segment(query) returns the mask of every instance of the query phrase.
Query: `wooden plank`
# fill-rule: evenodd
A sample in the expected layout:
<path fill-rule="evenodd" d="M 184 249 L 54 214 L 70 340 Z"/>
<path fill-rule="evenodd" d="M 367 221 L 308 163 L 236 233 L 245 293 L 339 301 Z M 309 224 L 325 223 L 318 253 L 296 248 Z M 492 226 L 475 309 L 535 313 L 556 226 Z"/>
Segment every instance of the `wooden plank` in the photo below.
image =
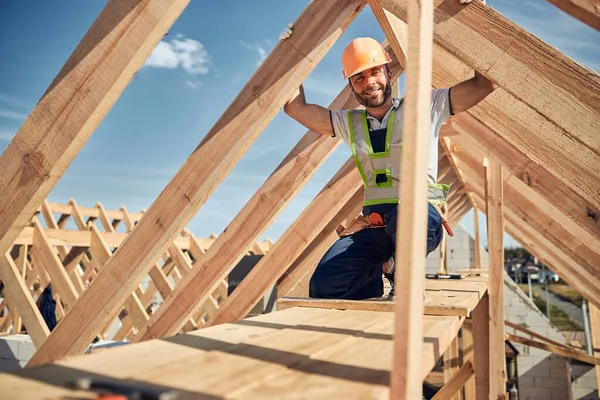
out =
<path fill-rule="evenodd" d="M 548 202 L 523 182 L 510 174 L 507 174 L 504 180 L 504 189 L 508 207 L 521 218 L 530 221 L 531 225 L 538 226 L 540 230 L 545 231 L 548 239 L 560 245 L 586 270 L 595 275 L 600 273 L 600 238 L 592 235 L 581 229 L 579 225 L 565 215 L 558 207 Z M 455 156 L 460 157 L 464 169 L 469 165 L 473 171 L 477 169 L 472 166 L 477 163 L 471 157 L 461 150 L 456 152 Z"/>
<path fill-rule="evenodd" d="M 479 214 L 479 210 L 475 206 L 473 210 L 474 218 L 474 258 L 474 269 L 482 269 L 481 256 L 481 246 L 480 237 Z M 488 267 L 489 269 L 489 264 Z"/>
<path fill-rule="evenodd" d="M 96 205 L 97 210 L 98 208 L 98 213 L 100 221 L 103 227 L 105 232 L 110 232 L 114 234 L 115 230 L 106 212 L 106 211 L 100 202 L 99 201 Z"/>
<path fill-rule="evenodd" d="M 308 297 L 308 286 L 310 278 L 319 261 L 332 244 L 338 239 L 336 228 L 341 224 L 345 227 L 357 215 L 361 212 L 364 194 L 359 190 L 355 194 L 330 222 L 315 238 L 311 243 L 280 278 L 277 285 L 277 297 L 292 296 Z M 292 294 L 301 281 L 304 281 L 303 288 L 300 293 Z"/>
<path fill-rule="evenodd" d="M 325 187 L 286 231 L 276 243 L 274 247 L 263 257 L 247 275 L 232 294 L 222 303 L 213 323 L 216 324 L 238 320 L 244 317 L 252 308 L 269 287 L 275 283 L 281 275 L 325 227 L 337 213 L 357 191 L 362 191 L 363 183 L 351 157 L 332 179 L 327 183 Z"/>
<path fill-rule="evenodd" d="M 495 159 L 489 159 L 489 163 L 485 167 L 486 187 L 485 185 L 486 201 L 487 231 L 490 276 L 488 289 L 489 297 L 489 315 L 490 327 L 489 331 L 490 395 L 490 399 L 504 399 L 506 390 L 505 385 L 506 371 L 504 335 L 504 323 L 505 319 L 504 306 L 504 250 L 503 183 L 503 172 L 502 167 Z"/>
<path fill-rule="evenodd" d="M 42 268 L 46 270 L 50 277 L 52 285 L 54 291 L 58 292 L 66 308 L 69 309 L 75 304 L 79 295 L 60 260 L 48 240 L 43 229 L 37 219 L 34 220 L 33 244 L 30 251 L 33 265 L 37 264 L 37 268 Z"/>
<path fill-rule="evenodd" d="M 533 163 L 543 168 L 584 199 L 592 204 L 595 210 L 600 209 L 600 196 L 595 189 L 600 184 L 596 166 L 600 163 L 600 155 L 594 150 L 584 145 L 578 136 L 583 132 L 577 133 L 573 136 L 551 122 L 547 118 L 512 96 L 504 90 L 500 88 L 467 112 L 460 113 L 447 122 L 454 127 L 454 121 L 463 121 L 469 114 L 527 156 Z M 470 68 L 437 46 L 434 52 L 435 72 L 433 81 L 435 87 L 448 87 L 460 81 L 472 73 Z M 479 135 L 479 130 L 472 130 L 472 135 Z M 524 83 L 524 87 L 531 86 Z"/>
<path fill-rule="evenodd" d="M 459 351 L 458 338 L 457 336 L 443 354 L 443 366 L 442 366 L 444 378 L 444 386 L 441 388 L 449 386 L 447 390 L 448 394 L 446 397 L 441 397 L 450 400 L 462 400 L 462 394 L 458 391 L 459 387 L 452 391 L 449 389 L 455 389 L 452 382 L 460 369 L 459 360 Z"/>
<path fill-rule="evenodd" d="M 588 303 L 590 322 L 591 329 L 592 343 L 594 351 L 594 355 L 596 359 L 600 358 L 600 311 L 596 305 L 591 303 Z M 598 386 L 596 386 L 600 388 L 600 366 L 596 364 L 595 369 Z"/>
<path fill-rule="evenodd" d="M 568 358 L 570 358 L 594 365 L 600 365 L 600 358 L 592 356 L 582 351 L 567 348 L 563 346 L 556 346 L 552 344 L 538 341 L 510 334 L 506 334 L 507 340 L 534 347 Z"/>
<path fill-rule="evenodd" d="M 584 23 L 597 30 L 600 30 L 600 0 L 547 0 L 549 2 L 568 14 L 578 19 Z"/>
<path fill-rule="evenodd" d="M 533 253 L 561 274 L 568 283 L 586 297 L 600 304 L 600 278 L 596 266 L 591 264 L 573 251 L 574 247 L 582 250 L 582 243 L 564 228 L 570 224 L 561 225 L 555 224 L 545 211 L 540 210 L 537 202 L 526 198 L 533 196 L 535 199 L 535 193 L 528 193 L 526 197 L 521 192 L 529 190 L 525 187 L 512 191 L 511 184 L 517 181 L 505 180 L 505 190 L 511 190 L 511 195 L 505 198 L 505 217 L 510 223 L 512 231 L 518 230 L 528 232 L 525 237 L 522 233 L 514 233 L 520 237 L 519 242 L 531 248 L 533 244 L 532 239 L 535 243 Z M 461 167 L 468 176 L 470 188 L 480 202 L 483 198 L 482 189 L 482 176 L 465 164 Z M 587 257 L 596 257 L 588 246 Z M 519 205 L 527 204 L 526 208 Z M 551 231 L 547 226 L 552 226 Z M 516 198 L 518 202 L 512 202 Z"/>
<path fill-rule="evenodd" d="M 369 0 L 369 5 L 388 41 L 402 68 L 406 68 L 407 62 L 407 58 L 405 53 L 405 49 L 408 49 L 408 28 L 409 27 L 388 11 L 382 8 L 379 0 Z M 393 94 L 393 97 L 399 97 L 401 96 Z"/>
<path fill-rule="evenodd" d="M 432 400 L 438 400 L 451 399 L 456 398 L 457 393 L 474 374 L 475 370 L 474 369 L 473 362 L 470 360 L 463 364 L 463 365 L 455 375 L 447 382 L 442 387 L 432 398 Z"/>
<path fill-rule="evenodd" d="M 570 348 L 563 343 L 560 343 L 549 338 L 538 333 L 525 328 L 518 324 L 513 323 L 507 320 L 505 320 L 505 325 L 519 331 L 534 337 L 538 339 L 540 339 L 553 345 L 556 346 L 568 348 Z"/>
<path fill-rule="evenodd" d="M 471 323 L 464 323 L 462 330 L 462 342 L 461 344 L 463 365 L 469 362 L 473 362 L 474 356 L 474 347 L 472 325 Z M 474 374 L 469 377 L 464 385 L 464 400 L 476 400 L 476 394 Z"/>
<path fill-rule="evenodd" d="M 490 349 L 490 337 L 489 333 L 490 329 L 489 316 L 489 296 L 486 294 L 472 313 L 472 330 L 474 342 L 473 345 L 475 369 L 475 386 L 477 399 L 486 399 L 490 398 L 490 357 L 489 353 Z"/>
<path fill-rule="evenodd" d="M 114 0 L 110 0 L 23 124 L 0 158 L 0 254 L 5 253 L 59 179 L 155 47 L 188 3 L 188 0 L 154 0 L 142 3 L 130 3 Z"/>
<path fill-rule="evenodd" d="M 600 215 L 600 209 L 559 179 L 545 168 L 529 158 L 528 152 L 522 152 L 498 134 L 485 126 L 467 113 L 461 113 L 451 119 L 447 125 L 442 127 L 441 134 L 445 135 L 452 131 L 461 133 L 452 137 L 452 141 L 478 161 L 482 161 L 484 156 L 488 155 L 498 160 L 510 173 L 524 182 L 540 196 L 557 207 L 572 220 L 583 230 L 595 237 L 600 237 L 600 219 L 592 217 Z"/>
<path fill-rule="evenodd" d="M 44 229 L 49 242 L 52 246 L 63 246 L 90 247 L 91 235 L 84 222 L 84 230 L 77 231 L 75 230 L 51 229 Z M 127 237 L 127 233 L 121 233 L 99 232 L 103 239 L 109 247 L 119 247 Z M 15 245 L 33 245 L 33 228 L 27 226 L 19 235 L 15 241 Z M 184 237 L 177 237 L 174 241 L 179 248 L 185 250 L 190 249 L 190 238 Z"/>
<path fill-rule="evenodd" d="M 187 309 L 193 311 L 205 302 L 210 291 L 218 282 L 228 275 L 243 256 L 245 252 L 257 239 L 310 178 L 341 142 L 309 131 L 292 150 L 273 173 L 252 197 L 210 248 L 206 255 L 199 255 L 199 266 L 190 276 L 177 285 L 177 289 L 173 294 L 173 298 L 168 298 L 161 308 L 149 322 L 148 332 L 139 337 L 143 340 L 171 335 L 178 331 L 185 319 L 191 312 L 180 313 L 170 310 L 171 304 L 179 303 L 177 309 L 183 311 Z M 355 108 L 358 104 L 350 89 L 346 87 L 329 107 L 333 109 Z M 390 66 L 394 78 L 402 72 L 396 62 Z M 336 212 L 332 210 L 327 220 L 331 219 Z"/>
<path fill-rule="evenodd" d="M 38 365 L 69 354 L 77 354 L 85 349 L 97 330 L 115 316 L 123 302 L 194 215 L 264 128 L 279 111 L 287 100 L 361 10 L 363 5 L 359 0 L 344 1 L 316 0 L 310 3 L 294 24 L 294 35 L 284 41 L 280 41 L 234 101 L 204 138 L 127 238 L 82 296 L 77 306 L 77 311 L 67 315 L 41 348 L 36 353 L 30 361 L 30 365 Z M 99 298 L 106 299 L 100 303 Z"/>
<path fill-rule="evenodd" d="M 594 220 L 595 210 L 590 203 L 583 200 L 580 195 L 572 191 L 542 168 L 534 164 L 511 146 L 500 139 L 491 141 L 492 145 L 482 143 L 486 141 L 484 130 L 478 130 L 476 136 L 470 137 L 464 134 L 453 137 L 453 148 L 457 157 L 462 159 L 470 165 L 482 161 L 491 146 L 495 149 L 491 154 L 493 158 L 499 156 L 498 160 L 503 164 L 513 177 L 519 179 L 510 179 L 510 188 L 514 187 L 521 196 L 538 204 L 538 208 L 543 209 L 556 220 L 556 224 L 563 226 L 593 249 L 598 249 L 600 245 L 600 221 Z M 478 137 L 482 140 L 474 141 L 473 137 Z M 461 127 L 461 132 L 465 132 Z"/>
<path fill-rule="evenodd" d="M 262 295 L 278 278 L 284 271 L 302 252 L 306 247 L 324 228 L 350 198 L 357 196 L 357 192 L 362 192 L 362 182 L 354 166 L 353 161 L 350 158 L 307 208 L 286 231 L 271 250 L 260 261 L 245 278 L 235 291 L 223 303 L 215 319 L 214 324 L 239 319 L 246 315 Z"/>
<path fill-rule="evenodd" d="M 0 279 L 4 284 L 4 295 L 11 299 L 14 309 L 10 310 L 15 314 L 18 313 L 24 324 L 36 348 L 40 348 L 50 333 L 48 327 L 34 301 L 27 286 L 20 273 L 11 256 L 8 253 L 0 258 Z"/>
<path fill-rule="evenodd" d="M 91 245 L 89 250 L 92 255 L 92 259 L 100 273 L 113 255 L 108 246 L 104 241 L 97 227 L 92 224 L 91 227 Z M 149 318 L 144 306 L 141 303 L 138 297 L 133 291 L 129 295 L 124 301 L 124 306 L 127 310 L 131 319 L 138 328 L 144 327 Z M 98 328 L 98 332 L 95 332 L 94 335 L 100 332 L 104 332 L 112 321 L 110 319 L 106 321 L 104 326 Z"/>
<path fill-rule="evenodd" d="M 479 71 L 517 99 L 525 103 L 552 123 L 564 129 L 567 136 L 571 136 L 593 152 L 600 147 L 600 138 L 595 134 L 600 128 L 599 112 L 600 108 L 600 76 L 592 70 L 584 67 L 509 20 L 498 12 L 478 1 L 465 5 L 458 2 L 447 2 L 443 0 L 435 0 L 436 23 L 434 29 L 434 40 L 438 45 L 465 62 L 472 69 Z M 381 0 L 382 6 L 406 22 L 409 0 Z M 473 38 L 466 42 L 465 37 Z"/>
<path fill-rule="evenodd" d="M 421 398 L 422 390 L 422 378 L 419 374 L 422 362 L 421 350 L 413 343 L 418 343 L 422 335 L 424 274 L 425 268 L 425 252 L 427 192 L 427 151 L 429 142 L 431 90 L 433 26 L 433 0 L 419 0 L 408 3 L 408 47 L 407 54 L 405 107 L 402 128 L 405 133 L 400 170 L 399 207 L 398 224 L 395 254 L 403 254 L 400 258 L 396 257 L 397 269 L 404 272 L 395 276 L 395 295 L 398 306 L 395 312 L 395 321 L 393 363 L 391 375 L 391 399 L 412 399 Z M 385 0 L 379 3 L 385 6 Z"/>
<path fill-rule="evenodd" d="M 54 218 L 47 201 L 45 199 L 41 206 L 42 214 L 46 223 L 49 228 L 55 229 L 59 229 L 58 225 Z M 79 272 L 74 269 L 76 268 L 68 268 L 67 273 L 79 295 L 85 290 L 85 287 L 80 276 Z M 68 252 L 67 246 L 63 245 L 59 245 L 57 248 L 60 259 L 64 260 L 67 256 Z"/>
<path fill-rule="evenodd" d="M 81 216 L 97 218 L 101 218 L 97 207 L 81 207 L 77 206 L 75 200 L 71 198 L 67 205 L 49 202 L 49 207 L 52 212 L 70 216 L 76 213 Z M 119 210 L 105 210 L 107 218 L 115 220 L 126 220 L 125 212 L 127 212 L 123 205 Z M 144 213 L 128 213 L 128 216 L 132 222 L 136 222 L 141 219 Z M 76 206 L 78 210 L 74 210 Z"/>

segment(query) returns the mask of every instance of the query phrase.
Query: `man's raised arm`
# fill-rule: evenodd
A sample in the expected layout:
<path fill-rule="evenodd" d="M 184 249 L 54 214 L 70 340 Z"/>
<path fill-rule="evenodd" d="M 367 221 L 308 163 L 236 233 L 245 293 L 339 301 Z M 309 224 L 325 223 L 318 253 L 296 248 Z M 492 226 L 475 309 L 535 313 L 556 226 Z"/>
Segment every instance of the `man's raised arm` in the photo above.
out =
<path fill-rule="evenodd" d="M 333 131 L 330 119 L 329 110 L 319 105 L 313 104 L 307 104 L 304 93 L 303 86 L 301 85 L 284 106 L 284 112 L 309 129 L 317 133 L 328 136 L 333 136 Z"/>
<path fill-rule="evenodd" d="M 488 95 L 494 91 L 498 86 L 476 71 L 475 72 L 475 76 L 452 87 L 450 92 L 452 108 L 454 114 L 467 110 L 476 105 Z"/>

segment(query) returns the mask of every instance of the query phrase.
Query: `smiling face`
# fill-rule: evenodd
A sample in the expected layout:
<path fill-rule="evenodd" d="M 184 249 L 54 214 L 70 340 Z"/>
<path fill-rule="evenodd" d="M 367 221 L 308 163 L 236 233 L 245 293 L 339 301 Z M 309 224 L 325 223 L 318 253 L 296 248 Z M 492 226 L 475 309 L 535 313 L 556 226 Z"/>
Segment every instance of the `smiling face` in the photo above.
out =
<path fill-rule="evenodd" d="M 354 75 L 349 78 L 351 86 L 359 103 L 368 108 L 376 108 L 382 106 L 391 96 L 391 92 L 390 77 L 386 67 L 383 65 L 371 68 L 358 74 Z"/>

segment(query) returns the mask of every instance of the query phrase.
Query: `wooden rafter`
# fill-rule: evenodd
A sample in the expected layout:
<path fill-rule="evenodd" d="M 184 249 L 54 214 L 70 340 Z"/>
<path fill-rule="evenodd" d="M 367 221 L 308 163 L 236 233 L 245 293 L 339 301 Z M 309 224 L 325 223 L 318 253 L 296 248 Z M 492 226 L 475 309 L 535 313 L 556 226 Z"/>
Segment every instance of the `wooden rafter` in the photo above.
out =
<path fill-rule="evenodd" d="M 600 30 L 600 0 L 547 0 L 549 2 L 565 12 L 578 19 L 596 30 Z"/>
<path fill-rule="evenodd" d="M 35 212 L 138 70 L 186 6 L 189 0 L 151 0 L 143 3 L 114 0 L 110 0 L 8 146 L 0 157 L 0 254 L 4 254 L 15 240 L 19 233 L 29 222 Z"/>
<path fill-rule="evenodd" d="M 175 333 L 185 320 L 189 310 L 193 310 L 205 301 L 213 287 L 227 275 L 242 257 L 244 250 L 264 232 L 282 209 L 301 189 L 339 144 L 341 140 L 336 140 L 308 131 L 277 168 L 240 211 L 205 255 L 200 258 L 198 269 L 178 286 L 172 297 L 165 299 L 163 306 L 150 320 L 148 326 L 139 336 L 139 340 L 164 337 Z M 347 86 L 329 107 L 333 109 L 342 109 L 355 108 L 358 104 L 351 90 Z M 396 60 L 390 66 L 393 78 L 397 78 L 402 71 Z"/>
<path fill-rule="evenodd" d="M 600 287 L 596 282 L 596 276 L 586 273 L 582 273 L 583 268 L 567 254 L 550 241 L 544 237 L 548 234 L 545 228 L 537 229 L 531 226 L 532 220 L 528 219 L 523 220 L 514 214 L 511 209 L 510 199 L 508 196 L 505 211 L 505 220 L 507 233 L 508 233 L 517 240 L 533 254 L 554 270 L 561 274 L 561 277 L 585 297 L 596 304 L 600 304 Z M 476 184 L 472 184 L 471 191 L 474 195 L 478 208 L 484 207 L 484 199 L 483 190 Z M 469 182 L 481 182 L 482 178 L 472 174 L 467 177 Z"/>
<path fill-rule="evenodd" d="M 244 317 L 258 301 L 268 288 L 273 285 L 314 239 L 328 224 L 337 213 L 357 192 L 362 190 L 363 184 L 357 169 L 355 167 L 354 162 L 351 157 L 296 220 L 277 241 L 274 247 L 248 274 L 232 294 L 223 303 L 214 322 L 216 324 L 235 321 Z"/>

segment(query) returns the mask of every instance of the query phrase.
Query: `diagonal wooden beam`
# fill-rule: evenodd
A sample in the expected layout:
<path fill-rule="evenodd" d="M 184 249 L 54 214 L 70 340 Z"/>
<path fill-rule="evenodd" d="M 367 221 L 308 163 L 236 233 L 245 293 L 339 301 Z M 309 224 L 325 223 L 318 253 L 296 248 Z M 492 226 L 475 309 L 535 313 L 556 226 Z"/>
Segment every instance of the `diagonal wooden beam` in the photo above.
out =
<path fill-rule="evenodd" d="M 486 154 L 498 160 L 507 171 L 521 180 L 548 202 L 553 204 L 590 235 L 600 238 L 600 209 L 595 206 L 546 169 L 529 158 L 527 153 L 524 153 L 467 113 L 461 113 L 450 120 L 448 124 L 442 127 L 441 136 L 453 135 L 451 140 L 466 152 L 471 154 L 481 163 Z"/>
<path fill-rule="evenodd" d="M 600 358 L 595 357 L 581 351 L 551 344 L 545 342 L 541 342 L 526 338 L 510 334 L 506 334 L 507 340 L 534 347 L 568 358 L 577 360 L 594 365 L 600 365 Z"/>
<path fill-rule="evenodd" d="M 40 348 L 50 333 L 47 325 L 34 301 L 26 284 L 12 258 L 7 252 L 0 259 L 0 278 L 4 284 L 5 297 L 10 298 L 13 306 L 11 313 L 18 313 L 22 320 L 36 348 Z"/>
<path fill-rule="evenodd" d="M 600 284 L 597 277 L 583 271 L 576 261 L 553 243 L 545 238 L 547 234 L 545 229 L 539 231 L 532 227 L 529 219 L 522 219 L 515 215 L 512 211 L 508 203 L 505 209 L 505 223 L 506 231 L 527 249 L 531 253 L 533 254 L 554 270 L 561 274 L 561 277 L 571 286 L 589 300 L 596 304 L 600 304 Z M 482 209 L 485 207 L 483 190 L 476 183 L 470 187 L 478 207 Z M 478 178 L 475 176 L 468 178 L 475 182 Z"/>
<path fill-rule="evenodd" d="M 280 277 L 340 210 L 358 191 L 362 191 L 363 183 L 351 157 L 325 187 L 286 231 L 270 250 L 250 272 L 231 295 L 222 303 L 213 323 L 218 324 L 239 320 L 248 313 L 267 289 L 277 281 Z"/>
<path fill-rule="evenodd" d="M 280 212 L 308 181 L 327 158 L 341 142 L 309 131 L 246 204 L 206 253 L 198 257 L 198 266 L 192 274 L 177 285 L 173 293 L 150 319 L 147 329 L 139 334 L 139 340 L 164 337 L 176 333 L 191 312 L 207 301 L 211 290 L 223 280 L 241 259 L 246 251 L 268 227 Z M 348 109 L 357 107 L 358 103 L 349 87 L 345 87 L 329 107 L 333 109 Z M 395 60 L 390 65 L 393 79 L 397 79 L 402 70 Z"/>
<path fill-rule="evenodd" d="M 438 45 L 493 81 L 506 91 L 552 123 L 562 128 L 566 133 L 597 154 L 600 147 L 600 139 L 596 133 L 600 128 L 600 76 L 592 70 L 584 67 L 537 38 L 480 1 L 473 1 L 467 5 L 452 1 L 434 0 L 435 14 L 434 40 Z M 406 22 L 409 0 L 380 0 L 383 7 Z M 465 41 L 466 36 L 471 40 Z"/>
<path fill-rule="evenodd" d="M 86 348 L 98 329 L 115 316 L 123 302 L 185 226 L 254 141 L 263 129 L 281 109 L 286 101 L 327 52 L 364 6 L 361 0 L 313 0 L 294 24 L 294 34 L 284 41 L 280 41 L 234 101 L 204 138 L 150 208 L 81 297 L 75 308 L 65 318 L 30 361 L 29 365 L 39 365 L 70 354 L 78 354 Z M 78 329 L 85 325 L 83 332 Z"/>
<path fill-rule="evenodd" d="M 278 282 L 277 289 L 277 297 L 280 298 L 285 296 L 300 297 L 308 297 L 309 281 L 311 276 L 319 261 L 332 244 L 338 239 L 336 229 L 341 224 L 346 228 L 349 222 L 361 212 L 364 194 L 358 190 L 356 193 L 337 214 L 331 221 L 314 239 L 281 277 Z M 296 291 L 296 287 L 302 284 L 302 288 L 297 288 L 301 291 L 301 295 Z"/>
<path fill-rule="evenodd" d="M 597 30 L 600 30 L 600 0 L 549 0 L 547 1 L 568 14 L 578 19 L 584 23 Z"/>
<path fill-rule="evenodd" d="M 132 78 L 190 0 L 152 0 L 141 2 L 134 0 L 110 0 L 8 146 L 0 157 L 0 254 L 4 254 L 20 232 L 29 222 L 35 212 L 123 91 Z"/>
<path fill-rule="evenodd" d="M 600 248 L 598 239 L 581 230 L 577 224 L 568 218 L 555 206 L 547 202 L 520 180 L 507 173 L 504 183 L 504 189 L 506 196 L 506 205 L 514 215 L 523 220 L 540 232 L 544 232 L 544 236 L 551 241 L 573 260 L 585 271 L 593 276 L 600 276 Z M 465 171 L 469 170 L 473 175 L 479 174 L 473 166 L 477 163 L 473 158 L 472 154 L 457 149 L 454 156 L 461 164 L 461 168 Z M 479 179 L 474 175 L 474 184 Z M 600 285 L 600 280 L 595 281 Z"/>
<path fill-rule="evenodd" d="M 451 378 L 448 382 L 445 383 L 442 387 L 434 396 L 431 400 L 438 400 L 451 399 L 453 395 L 457 393 L 465 384 L 475 373 L 474 365 L 472 360 L 467 360 L 460 368 Z"/>
<path fill-rule="evenodd" d="M 369 5 L 375 16 L 402 68 L 405 69 L 407 64 L 407 58 L 405 52 L 408 47 L 408 29 L 407 25 L 400 21 L 388 11 L 382 8 L 379 0 L 369 0 Z"/>

